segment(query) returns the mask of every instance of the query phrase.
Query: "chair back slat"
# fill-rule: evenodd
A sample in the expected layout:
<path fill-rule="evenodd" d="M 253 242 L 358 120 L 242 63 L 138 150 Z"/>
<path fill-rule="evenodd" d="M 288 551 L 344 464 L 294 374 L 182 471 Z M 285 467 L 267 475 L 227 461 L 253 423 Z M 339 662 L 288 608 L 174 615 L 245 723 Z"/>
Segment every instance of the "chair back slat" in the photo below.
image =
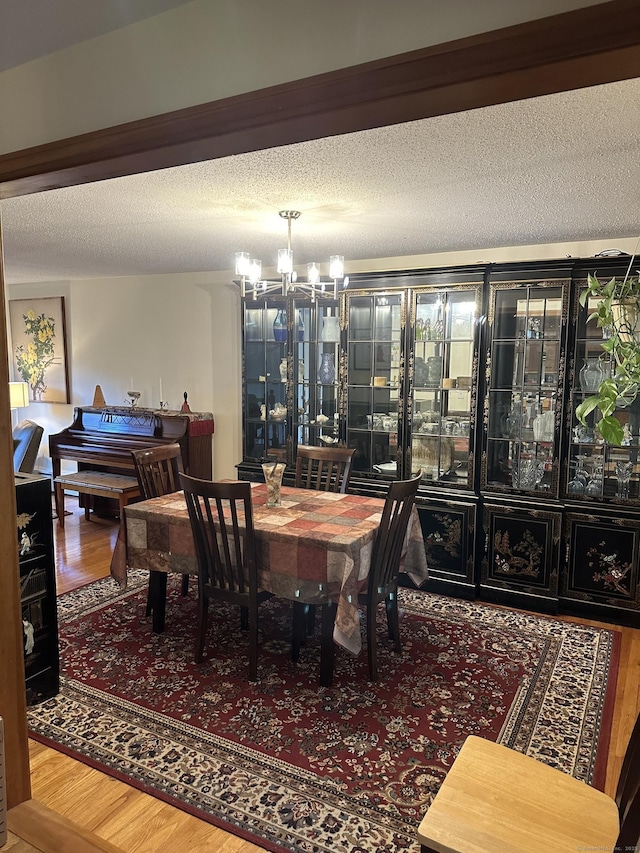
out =
<path fill-rule="evenodd" d="M 618 807 L 620 818 L 620 830 L 615 849 L 628 850 L 637 849 L 640 838 L 640 713 L 636 720 L 625 754 L 615 796 L 615 801 Z"/>
<path fill-rule="evenodd" d="M 299 488 L 345 493 L 348 487 L 351 471 L 352 462 L 355 449 L 340 447 L 315 447 L 303 445 L 299 445 L 297 449 L 295 486 Z"/>
<path fill-rule="evenodd" d="M 422 476 L 422 471 L 415 478 L 405 481 L 395 481 L 391 483 L 385 502 L 380 525 L 373 549 L 371 567 L 369 577 L 369 591 L 380 597 L 390 584 L 394 584 L 398 576 L 403 547 L 415 498 Z"/>
<path fill-rule="evenodd" d="M 181 474 L 180 479 L 184 492 L 193 534 L 199 573 L 202 583 L 206 585 L 208 596 L 216 591 L 253 596 L 257 589 L 257 568 L 250 482 L 221 483 L 199 480 Z"/>
<path fill-rule="evenodd" d="M 169 494 L 180 490 L 179 474 L 183 469 L 181 451 L 179 444 L 174 443 L 131 452 L 141 493 L 145 500 Z"/>

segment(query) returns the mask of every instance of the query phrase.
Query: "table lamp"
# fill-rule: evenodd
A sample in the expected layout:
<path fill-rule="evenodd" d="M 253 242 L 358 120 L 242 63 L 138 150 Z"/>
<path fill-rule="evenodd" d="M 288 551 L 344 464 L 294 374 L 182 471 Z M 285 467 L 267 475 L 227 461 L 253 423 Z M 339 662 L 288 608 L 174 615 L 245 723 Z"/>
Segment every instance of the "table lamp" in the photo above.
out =
<path fill-rule="evenodd" d="M 10 409 L 13 411 L 19 408 L 26 407 L 29 405 L 29 390 L 27 382 L 9 382 L 9 395 Z"/>

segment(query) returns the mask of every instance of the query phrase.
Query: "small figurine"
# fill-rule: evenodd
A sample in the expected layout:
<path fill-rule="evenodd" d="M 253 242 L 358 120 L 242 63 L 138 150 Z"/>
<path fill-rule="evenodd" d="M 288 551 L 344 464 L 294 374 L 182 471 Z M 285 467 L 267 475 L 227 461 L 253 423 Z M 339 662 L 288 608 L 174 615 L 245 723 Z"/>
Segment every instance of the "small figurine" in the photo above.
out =
<path fill-rule="evenodd" d="M 623 438 L 621 442 L 622 446 L 628 446 L 632 444 L 633 437 L 629 423 L 625 423 L 623 426 Z"/>
<path fill-rule="evenodd" d="M 34 627 L 31 623 L 24 619 L 23 620 L 23 629 L 25 641 L 25 645 L 24 650 L 26 655 L 31 654 L 34 648 L 35 643 L 34 636 Z"/>
<path fill-rule="evenodd" d="M 23 530 L 20 541 L 20 556 L 27 555 L 31 550 L 33 544 L 31 539 L 27 533 Z"/>
<path fill-rule="evenodd" d="M 188 394 L 185 390 L 184 395 L 184 401 L 181 407 L 181 412 L 186 413 L 190 413 L 191 411 L 187 399 Z"/>

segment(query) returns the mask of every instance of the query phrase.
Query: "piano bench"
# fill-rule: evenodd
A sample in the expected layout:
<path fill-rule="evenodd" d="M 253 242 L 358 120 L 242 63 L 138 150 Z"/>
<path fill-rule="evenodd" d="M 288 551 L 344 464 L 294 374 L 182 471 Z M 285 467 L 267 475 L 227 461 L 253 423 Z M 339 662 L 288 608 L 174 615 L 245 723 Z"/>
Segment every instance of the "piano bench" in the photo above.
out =
<path fill-rule="evenodd" d="M 64 528 L 64 490 L 107 498 L 118 499 L 121 524 L 124 516 L 123 508 L 132 500 L 141 496 L 137 478 L 129 476 L 98 471 L 86 470 L 59 476 L 54 478 L 55 498 L 56 509 L 58 514 L 59 527 Z M 88 506 L 85 510 L 85 517 L 89 520 L 89 509 Z"/>

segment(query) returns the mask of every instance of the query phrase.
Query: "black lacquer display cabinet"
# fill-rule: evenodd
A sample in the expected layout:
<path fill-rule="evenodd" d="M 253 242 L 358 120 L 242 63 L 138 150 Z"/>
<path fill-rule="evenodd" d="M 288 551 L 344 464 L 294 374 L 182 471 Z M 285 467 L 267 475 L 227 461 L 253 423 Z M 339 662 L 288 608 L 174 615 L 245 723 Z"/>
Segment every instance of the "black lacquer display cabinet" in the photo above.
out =
<path fill-rule="evenodd" d="M 564 612 L 640 626 L 640 592 L 638 585 L 640 520 L 639 403 L 618 413 L 627 424 L 625 447 L 606 446 L 596 430 L 579 425 L 574 410 L 611 366 L 602 350 L 602 331 L 586 321 L 590 307 L 580 308 L 578 298 L 590 271 L 606 276 L 623 273 L 629 258 L 588 258 L 517 264 L 495 264 L 355 275 L 337 300 L 320 295 L 315 301 L 301 294 L 243 300 L 243 461 L 238 467 L 240 478 L 262 480 L 261 460 L 278 458 L 288 464 L 285 482 L 292 482 L 297 444 L 344 445 L 355 449 L 351 489 L 384 497 L 389 481 L 423 471 L 417 503 L 430 571 L 426 589 L 455 596 L 481 599 L 548 613 Z"/>
<path fill-rule="evenodd" d="M 52 519 L 52 487 L 50 478 L 43 476 L 15 473 L 17 515 L 17 542 L 18 546 L 27 705 L 33 705 L 57 694 L 59 690 L 59 663 L 55 572 Z"/>

